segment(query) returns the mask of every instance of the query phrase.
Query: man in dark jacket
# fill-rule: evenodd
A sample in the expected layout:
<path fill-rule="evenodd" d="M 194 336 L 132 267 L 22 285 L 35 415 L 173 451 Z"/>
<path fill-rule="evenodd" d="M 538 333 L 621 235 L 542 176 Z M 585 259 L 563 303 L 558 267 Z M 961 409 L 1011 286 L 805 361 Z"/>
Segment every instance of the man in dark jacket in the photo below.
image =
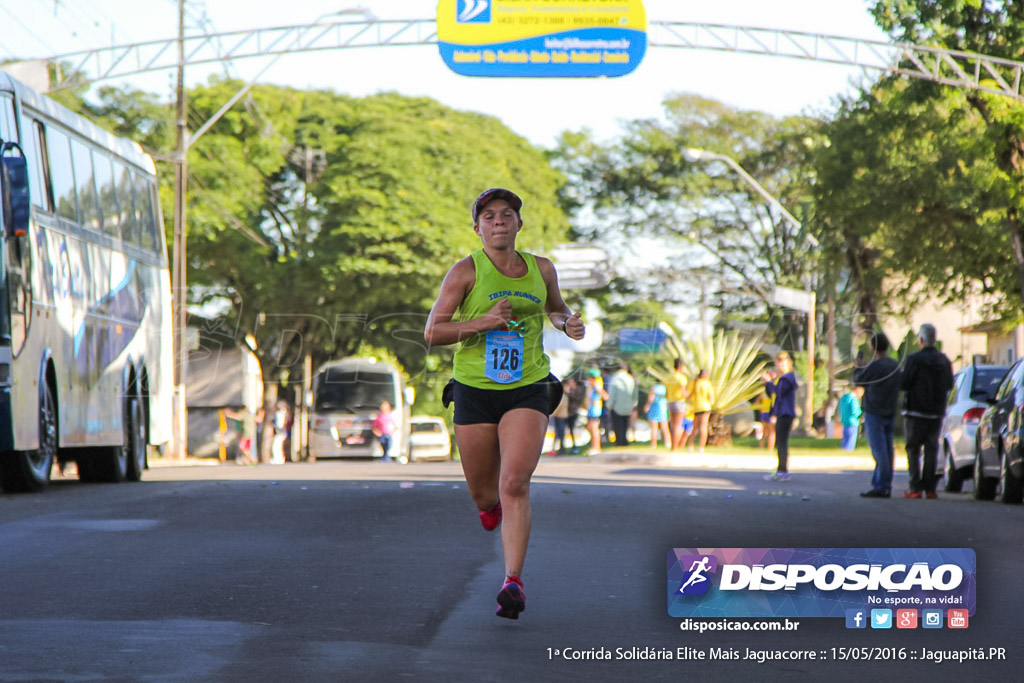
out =
<path fill-rule="evenodd" d="M 862 403 L 866 436 L 876 464 L 872 479 L 872 488 L 860 495 L 869 498 L 890 498 L 893 477 L 894 443 L 894 424 L 901 379 L 901 371 L 898 362 L 889 356 L 890 342 L 884 333 L 875 333 L 869 342 L 873 357 L 868 365 L 861 366 L 862 361 L 858 359 L 858 366 L 853 375 L 855 386 L 864 387 L 865 392 Z"/>
<path fill-rule="evenodd" d="M 903 414 L 905 418 L 906 445 L 910 483 L 907 491 L 902 496 L 906 498 L 936 498 L 936 468 L 939 445 L 940 431 L 948 395 L 953 385 L 953 375 L 950 360 L 935 347 L 936 331 L 934 326 L 926 323 L 921 326 L 917 339 L 922 350 L 908 356 L 904 371 L 901 386 L 905 393 Z"/>

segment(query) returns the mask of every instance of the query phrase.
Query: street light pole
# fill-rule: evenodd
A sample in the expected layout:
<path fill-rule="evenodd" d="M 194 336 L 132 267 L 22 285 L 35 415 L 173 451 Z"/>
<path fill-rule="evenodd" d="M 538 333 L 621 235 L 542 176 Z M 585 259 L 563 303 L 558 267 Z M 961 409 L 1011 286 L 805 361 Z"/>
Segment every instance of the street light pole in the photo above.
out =
<path fill-rule="evenodd" d="M 802 224 L 783 206 L 779 200 L 770 193 L 733 159 L 727 156 L 701 149 L 687 148 L 684 152 L 684 158 L 690 162 L 717 160 L 725 163 L 741 177 L 773 207 L 780 211 L 784 216 L 798 231 L 802 231 Z M 819 246 L 818 242 L 814 236 L 808 234 L 806 236 L 813 246 Z"/>
<path fill-rule="evenodd" d="M 798 233 L 803 234 L 803 225 L 781 203 L 777 198 L 770 193 L 733 159 L 725 155 L 694 148 L 685 148 L 683 158 L 692 163 L 700 161 L 720 161 L 726 164 L 742 178 L 773 207 L 780 211 L 787 220 L 797 229 Z M 815 295 L 812 289 L 809 293 L 807 331 L 808 358 L 807 387 L 802 425 L 805 432 L 809 434 L 812 428 L 813 414 L 815 325 L 816 314 Z M 812 234 L 804 235 L 814 247 L 820 246 L 818 241 Z"/>
<path fill-rule="evenodd" d="M 184 25 L 185 15 L 184 0 L 179 0 L 178 60 L 176 98 L 176 125 L 177 133 L 175 161 L 173 250 L 175 342 L 173 427 L 174 431 L 173 449 L 175 458 L 184 459 L 187 455 L 187 413 L 186 388 L 188 356 L 186 337 L 186 220 L 187 154 L 187 115 L 184 82 Z"/>

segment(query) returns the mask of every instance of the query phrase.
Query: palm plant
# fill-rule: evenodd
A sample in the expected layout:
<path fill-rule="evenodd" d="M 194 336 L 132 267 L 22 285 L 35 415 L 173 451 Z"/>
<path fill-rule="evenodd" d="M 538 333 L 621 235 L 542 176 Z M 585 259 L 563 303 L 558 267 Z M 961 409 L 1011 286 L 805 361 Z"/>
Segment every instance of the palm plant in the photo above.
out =
<path fill-rule="evenodd" d="M 718 444 L 731 442 L 731 433 L 724 419 L 725 415 L 749 409 L 748 402 L 763 391 L 761 376 L 767 365 L 764 360 L 760 360 L 762 343 L 760 338 L 745 337 L 735 330 L 719 330 L 710 338 L 683 341 L 666 325 L 662 328 L 666 333 L 665 362 L 647 368 L 648 372 L 663 382 L 672 374 L 672 361 L 676 358 L 682 358 L 684 371 L 691 380 L 702 369 L 707 370 L 713 389 L 713 402 L 710 423 L 709 443 Z"/>

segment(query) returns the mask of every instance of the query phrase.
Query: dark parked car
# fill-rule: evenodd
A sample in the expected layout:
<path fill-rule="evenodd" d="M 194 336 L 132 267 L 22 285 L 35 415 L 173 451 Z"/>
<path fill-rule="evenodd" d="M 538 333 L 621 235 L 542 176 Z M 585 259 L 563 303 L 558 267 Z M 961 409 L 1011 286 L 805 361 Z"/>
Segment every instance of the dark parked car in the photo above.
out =
<path fill-rule="evenodd" d="M 1007 366 L 972 364 L 961 369 L 954 377 L 953 389 L 950 393 L 942 426 L 940 459 L 938 465 L 939 470 L 945 469 L 945 491 L 961 492 L 964 481 L 971 479 L 975 458 L 975 436 L 977 427 L 989 401 L 995 398 L 999 385 L 1007 370 Z"/>
<path fill-rule="evenodd" d="M 984 411 L 976 432 L 976 454 L 974 470 L 974 498 L 984 500 L 990 500 L 997 496 L 1005 503 L 1020 503 L 1024 497 L 1024 461 L 1021 456 L 1024 445 L 1024 359 L 1019 359 L 1008 370 L 988 408 Z"/>

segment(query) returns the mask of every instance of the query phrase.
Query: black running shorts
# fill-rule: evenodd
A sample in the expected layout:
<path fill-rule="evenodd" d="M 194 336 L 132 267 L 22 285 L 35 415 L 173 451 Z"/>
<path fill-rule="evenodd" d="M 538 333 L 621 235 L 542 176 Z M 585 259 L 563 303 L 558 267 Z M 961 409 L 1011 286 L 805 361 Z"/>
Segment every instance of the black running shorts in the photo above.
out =
<path fill-rule="evenodd" d="M 551 414 L 561 398 L 561 384 L 552 374 L 546 378 L 526 386 L 504 390 L 480 389 L 452 381 L 455 407 L 453 422 L 460 425 L 481 424 L 479 423 L 498 424 L 503 416 L 511 410 L 525 408 L 535 410 L 545 415 Z"/>

